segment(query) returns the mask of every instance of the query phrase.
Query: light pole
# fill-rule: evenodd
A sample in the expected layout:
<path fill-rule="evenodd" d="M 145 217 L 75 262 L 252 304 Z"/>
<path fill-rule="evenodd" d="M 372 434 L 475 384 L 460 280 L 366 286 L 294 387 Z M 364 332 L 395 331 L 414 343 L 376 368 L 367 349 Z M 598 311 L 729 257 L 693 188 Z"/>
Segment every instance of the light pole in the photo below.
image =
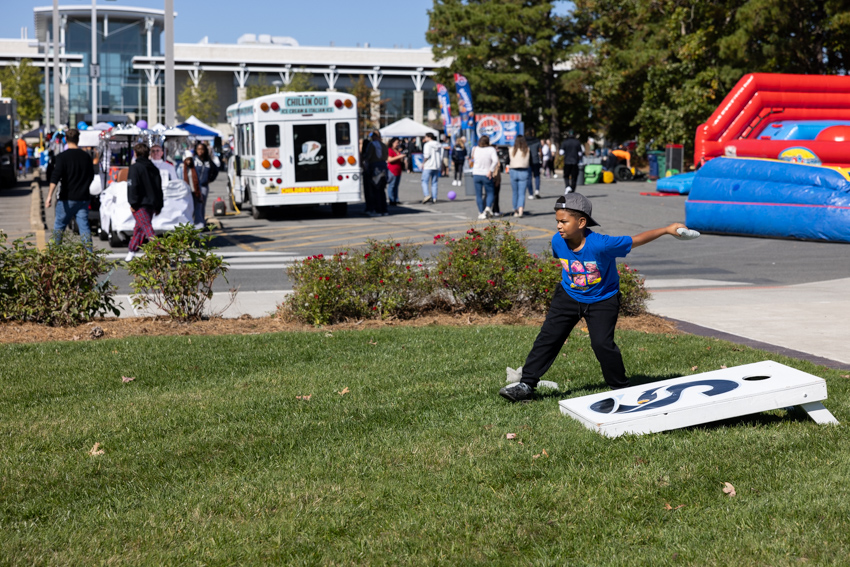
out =
<path fill-rule="evenodd" d="M 165 120 L 167 125 L 172 126 L 176 124 L 175 99 L 175 93 L 174 44 L 174 31 L 173 0 L 165 0 L 164 28 L 165 36 L 165 66 L 163 79 L 165 90 Z"/>
<path fill-rule="evenodd" d="M 53 38 L 53 91 L 54 120 L 57 124 L 61 121 L 60 108 L 59 75 L 59 35 L 58 0 L 53 0 L 52 22 Z"/>
<path fill-rule="evenodd" d="M 271 83 L 275 86 L 276 90 L 276 94 L 280 92 L 280 88 L 283 84 L 284 83 L 280 80 L 275 80 Z"/>
<path fill-rule="evenodd" d="M 92 126 L 96 125 L 98 121 L 97 111 L 98 105 L 98 85 L 99 69 L 97 51 L 97 13 L 96 0 L 92 0 L 91 25 L 91 57 L 89 69 L 89 75 L 91 79 L 92 88 L 91 97 L 92 108 L 91 115 Z"/>

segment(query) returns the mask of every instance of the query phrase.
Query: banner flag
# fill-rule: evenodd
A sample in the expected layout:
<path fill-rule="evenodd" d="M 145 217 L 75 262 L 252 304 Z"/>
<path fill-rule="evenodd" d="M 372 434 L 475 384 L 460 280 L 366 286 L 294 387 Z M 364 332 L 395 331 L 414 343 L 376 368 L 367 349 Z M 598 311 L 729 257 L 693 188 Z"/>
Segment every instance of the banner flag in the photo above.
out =
<path fill-rule="evenodd" d="M 459 112 L 461 117 L 462 127 L 466 129 L 472 129 L 475 125 L 475 119 L 471 91 L 468 81 L 464 76 L 456 73 L 454 77 L 458 99 Z"/>
<path fill-rule="evenodd" d="M 447 139 L 450 139 L 449 131 L 450 129 L 451 117 L 450 100 L 447 88 L 441 84 L 437 84 L 436 86 L 441 109 L 441 113 L 444 126 L 444 132 Z"/>

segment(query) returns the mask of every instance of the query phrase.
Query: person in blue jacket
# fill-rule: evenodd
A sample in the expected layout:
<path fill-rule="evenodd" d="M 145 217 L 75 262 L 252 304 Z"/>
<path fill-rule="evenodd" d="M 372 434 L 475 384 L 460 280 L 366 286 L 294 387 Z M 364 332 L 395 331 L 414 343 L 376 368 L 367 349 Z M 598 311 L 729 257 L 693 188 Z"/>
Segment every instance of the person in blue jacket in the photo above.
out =
<path fill-rule="evenodd" d="M 587 324 L 592 349 L 600 365 L 605 382 L 613 389 L 628 387 L 629 383 L 620 351 L 613 339 L 620 306 L 619 279 L 616 259 L 627 255 L 634 247 L 644 245 L 668 233 L 682 239 L 696 236 L 683 236 L 681 230 L 689 231 L 684 224 L 678 223 L 644 232 L 635 236 L 610 236 L 594 233 L 589 227 L 599 225 L 592 217 L 592 205 L 586 196 L 570 191 L 555 202 L 557 232 L 552 239 L 553 256 L 561 261 L 562 269 L 562 282 L 556 288 L 545 320 L 522 369 L 520 382 L 502 388 L 498 394 L 512 402 L 530 400 L 539 381 L 553 363 L 574 326 L 584 317 Z"/>

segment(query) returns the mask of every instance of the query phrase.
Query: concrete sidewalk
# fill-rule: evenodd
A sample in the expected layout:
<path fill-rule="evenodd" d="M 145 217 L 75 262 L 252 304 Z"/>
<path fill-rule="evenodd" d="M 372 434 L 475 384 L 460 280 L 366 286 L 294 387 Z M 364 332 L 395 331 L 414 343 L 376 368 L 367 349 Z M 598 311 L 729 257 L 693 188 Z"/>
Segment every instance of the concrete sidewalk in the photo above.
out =
<path fill-rule="evenodd" d="M 798 285 L 771 287 L 752 286 L 712 288 L 649 288 L 653 295 L 647 307 L 651 313 L 698 326 L 694 329 L 682 325 L 682 330 L 699 334 L 711 334 L 737 342 L 736 337 L 755 342 L 752 346 L 763 348 L 765 344 L 780 347 L 791 357 L 804 353 L 840 364 L 828 364 L 840 368 L 850 368 L 850 278 Z M 705 333 L 707 329 L 718 333 Z"/>
<path fill-rule="evenodd" d="M 219 314 L 226 318 L 237 318 L 243 315 L 249 315 L 255 318 L 268 316 L 274 314 L 278 307 L 292 291 L 290 290 L 275 290 L 271 291 L 241 291 L 237 293 L 235 300 L 231 303 L 230 294 L 219 292 L 215 293 L 209 303 L 205 312 Z M 115 295 L 116 302 L 120 311 L 119 317 L 123 318 L 136 317 L 148 317 L 166 314 L 152 307 L 137 310 L 133 306 L 129 295 Z"/>

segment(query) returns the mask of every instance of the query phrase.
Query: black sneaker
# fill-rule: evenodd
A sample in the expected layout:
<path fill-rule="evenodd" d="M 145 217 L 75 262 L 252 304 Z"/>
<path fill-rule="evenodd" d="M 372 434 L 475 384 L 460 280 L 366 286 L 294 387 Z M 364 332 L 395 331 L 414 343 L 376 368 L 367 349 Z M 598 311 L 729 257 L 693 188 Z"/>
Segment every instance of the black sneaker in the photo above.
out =
<path fill-rule="evenodd" d="M 427 204 L 431 202 L 431 197 L 429 196 L 426 197 L 425 196 L 421 202 L 422 205 Z"/>
<path fill-rule="evenodd" d="M 526 384 L 522 382 L 518 382 L 504 387 L 499 391 L 499 395 L 512 402 L 517 402 L 531 400 L 534 398 L 534 390 Z"/>

